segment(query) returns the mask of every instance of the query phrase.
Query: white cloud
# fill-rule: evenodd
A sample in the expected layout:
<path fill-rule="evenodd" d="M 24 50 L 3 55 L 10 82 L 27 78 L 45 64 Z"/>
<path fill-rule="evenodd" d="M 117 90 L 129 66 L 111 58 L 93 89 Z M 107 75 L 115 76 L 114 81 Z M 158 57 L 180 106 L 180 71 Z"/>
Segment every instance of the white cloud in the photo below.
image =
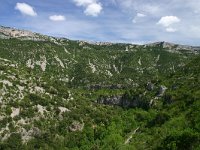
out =
<path fill-rule="evenodd" d="M 85 10 L 84 12 L 85 14 L 90 16 L 94 16 L 94 17 L 99 15 L 102 9 L 102 8 L 101 4 L 94 3 L 89 5 L 88 6 Z"/>
<path fill-rule="evenodd" d="M 176 32 L 177 30 L 177 29 L 170 27 L 166 28 L 166 31 L 169 32 Z"/>
<path fill-rule="evenodd" d="M 146 15 L 141 13 L 137 13 L 137 17 L 145 17 Z"/>
<path fill-rule="evenodd" d="M 53 16 L 49 16 L 49 19 L 53 21 L 65 21 L 65 16 L 59 15 L 51 15 Z"/>
<path fill-rule="evenodd" d="M 161 17 L 161 19 L 156 23 L 159 25 L 161 25 L 167 29 L 164 29 L 168 32 L 175 32 L 178 30 L 172 27 L 171 26 L 176 23 L 179 23 L 181 21 L 178 17 L 174 16 L 163 16 L 165 17 Z"/>
<path fill-rule="evenodd" d="M 132 21 L 133 23 L 137 23 L 140 18 L 142 18 L 146 17 L 146 15 L 142 13 L 137 13 L 135 17 L 134 17 Z"/>
<path fill-rule="evenodd" d="M 165 16 L 163 17 L 159 20 L 157 24 L 161 25 L 165 27 L 169 27 L 171 25 L 175 23 L 177 23 L 181 21 L 178 17 L 174 16 Z"/>
<path fill-rule="evenodd" d="M 96 0 L 73 0 L 77 6 L 86 6 L 86 7 L 91 4 L 96 3 Z"/>
<path fill-rule="evenodd" d="M 22 14 L 32 16 L 37 16 L 37 14 L 34 10 L 33 7 L 25 3 L 17 3 L 15 7 L 15 9 L 20 11 Z"/>
<path fill-rule="evenodd" d="M 80 7 L 80 6 L 85 7 L 85 11 L 84 12 L 87 16 L 91 16 L 95 17 L 99 15 L 101 12 L 103 8 L 102 9 L 102 4 L 96 0 L 73 0 L 76 5 Z"/>

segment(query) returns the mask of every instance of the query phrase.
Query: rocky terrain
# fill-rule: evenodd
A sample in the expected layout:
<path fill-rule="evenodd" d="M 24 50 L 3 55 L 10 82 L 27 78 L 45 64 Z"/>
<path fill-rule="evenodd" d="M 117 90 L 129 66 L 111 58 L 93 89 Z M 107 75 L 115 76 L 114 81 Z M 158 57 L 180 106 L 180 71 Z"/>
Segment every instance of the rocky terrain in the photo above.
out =
<path fill-rule="evenodd" d="M 164 42 L 141 45 L 118 43 L 75 41 L 63 38 L 50 37 L 28 31 L 21 30 L 0 26 L 0 108 L 0 149 L 117 149 L 198 149 L 200 144 L 200 121 L 198 116 L 199 112 L 200 88 L 200 55 L 200 47 L 186 46 Z"/>

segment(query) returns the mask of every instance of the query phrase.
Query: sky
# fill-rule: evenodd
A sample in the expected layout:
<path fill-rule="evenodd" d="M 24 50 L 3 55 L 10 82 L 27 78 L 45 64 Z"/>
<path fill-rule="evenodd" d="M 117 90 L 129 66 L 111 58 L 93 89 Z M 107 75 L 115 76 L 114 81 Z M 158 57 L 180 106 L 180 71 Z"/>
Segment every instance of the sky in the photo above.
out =
<path fill-rule="evenodd" d="M 5 26 L 28 30 L 57 37 L 63 37 L 75 40 L 97 41 L 110 42 L 120 42 L 140 44 L 162 41 L 170 42 L 187 45 L 196 45 L 200 46 L 200 0 L 0 0 L 0 25 Z"/>

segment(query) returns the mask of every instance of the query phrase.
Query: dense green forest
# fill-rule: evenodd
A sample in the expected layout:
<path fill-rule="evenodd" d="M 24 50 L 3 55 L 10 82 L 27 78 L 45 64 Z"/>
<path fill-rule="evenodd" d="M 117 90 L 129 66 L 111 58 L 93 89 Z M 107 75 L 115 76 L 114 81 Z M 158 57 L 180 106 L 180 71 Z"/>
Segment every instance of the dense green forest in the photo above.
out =
<path fill-rule="evenodd" d="M 199 50 L 181 47 L 178 45 L 169 45 L 165 46 L 166 42 L 161 42 L 153 44 L 144 45 L 101 43 L 91 43 L 80 41 L 73 41 L 66 39 L 49 38 L 45 37 L 45 40 L 31 40 L 10 38 L 6 39 L 0 39 L 0 145 L 0 149 L 18 149 L 49 149 L 99 150 L 110 150 L 114 149 L 119 150 L 200 150 L 200 59 Z"/>

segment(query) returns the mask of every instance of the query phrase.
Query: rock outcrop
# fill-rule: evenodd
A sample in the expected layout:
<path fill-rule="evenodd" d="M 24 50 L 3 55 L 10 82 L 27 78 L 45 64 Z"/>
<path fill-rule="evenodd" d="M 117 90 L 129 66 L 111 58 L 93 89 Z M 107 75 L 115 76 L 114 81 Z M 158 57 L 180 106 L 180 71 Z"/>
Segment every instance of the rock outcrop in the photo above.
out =
<path fill-rule="evenodd" d="M 70 131 L 73 132 L 78 131 L 82 131 L 84 127 L 84 123 L 80 123 L 79 121 L 74 121 L 69 128 Z"/>
<path fill-rule="evenodd" d="M 163 85 L 161 85 L 159 89 L 158 96 L 163 96 L 165 92 L 167 89 L 167 87 Z"/>
<path fill-rule="evenodd" d="M 154 84 L 150 82 L 148 82 L 146 86 L 146 88 L 149 92 L 150 91 L 154 90 Z"/>
<path fill-rule="evenodd" d="M 122 96 L 112 96 L 108 97 L 104 96 L 101 96 L 97 101 L 97 103 L 101 104 L 110 105 L 116 105 L 121 106 L 122 104 Z"/>
<path fill-rule="evenodd" d="M 119 106 L 125 108 L 137 108 L 135 107 L 147 109 L 149 107 L 149 103 L 143 99 L 142 95 L 132 96 L 131 98 L 127 98 L 125 93 L 125 95 L 115 96 L 107 96 L 109 97 L 104 96 L 100 96 L 98 100 L 97 99 L 97 103 L 107 105 Z"/>
<path fill-rule="evenodd" d="M 0 38 L 8 39 L 11 38 L 15 38 L 27 40 L 40 41 L 44 41 L 46 40 L 45 36 L 43 36 L 39 34 L 32 32 L 24 30 L 20 30 L 13 28 L 6 27 L 0 26 Z"/>

